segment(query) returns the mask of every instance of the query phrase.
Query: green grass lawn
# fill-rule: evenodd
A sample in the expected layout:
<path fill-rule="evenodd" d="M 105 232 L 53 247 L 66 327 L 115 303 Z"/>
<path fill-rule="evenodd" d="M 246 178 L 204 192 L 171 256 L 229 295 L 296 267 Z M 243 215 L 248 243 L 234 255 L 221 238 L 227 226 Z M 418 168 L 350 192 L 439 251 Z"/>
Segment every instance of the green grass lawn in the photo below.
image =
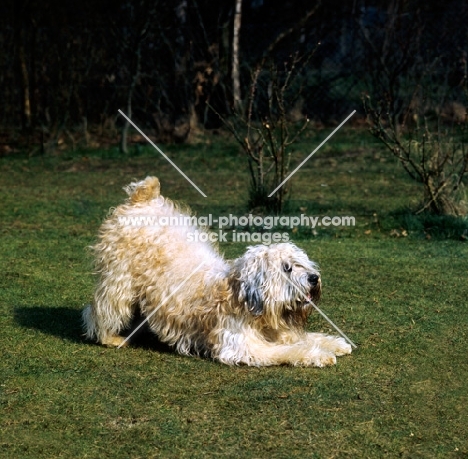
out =
<path fill-rule="evenodd" d="M 323 284 L 322 308 L 359 347 L 352 355 L 338 358 L 338 366 L 324 369 L 280 367 L 269 368 L 227 367 L 209 360 L 181 357 L 156 345 L 150 337 L 133 347 L 119 350 L 103 348 L 81 339 L 80 311 L 93 295 L 92 263 L 87 250 L 110 206 L 118 205 L 126 196 L 121 188 L 130 181 L 150 174 L 160 176 L 163 194 L 188 203 L 198 214 L 246 213 L 248 169 L 237 148 L 221 137 L 211 137 L 197 145 L 162 148 L 209 197 L 204 198 L 153 150 L 136 148 L 130 157 L 124 159 L 113 150 L 69 153 L 47 158 L 10 157 L 0 159 L 0 264 L 0 458 L 232 458 L 397 458 L 459 458 L 468 456 L 468 368 L 467 289 L 468 249 L 459 226 L 446 234 L 417 221 L 407 212 L 418 204 L 420 191 L 367 135 L 349 130 L 338 135 L 294 176 L 288 212 L 316 215 L 354 215 L 355 227 L 292 230 L 290 237 L 321 265 Z M 298 147 L 297 163 L 329 132 L 322 132 L 305 139 Z M 228 241 L 219 248 L 229 259 L 240 255 L 246 246 Z M 316 313 L 309 321 L 310 330 L 333 332 Z"/>

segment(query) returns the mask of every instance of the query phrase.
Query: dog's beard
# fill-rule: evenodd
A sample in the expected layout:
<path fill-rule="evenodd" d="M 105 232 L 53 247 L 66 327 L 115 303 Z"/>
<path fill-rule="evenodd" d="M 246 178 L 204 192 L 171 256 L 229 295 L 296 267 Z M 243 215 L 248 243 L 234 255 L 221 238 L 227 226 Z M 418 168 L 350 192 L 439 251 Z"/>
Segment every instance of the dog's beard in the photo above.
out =
<path fill-rule="evenodd" d="M 264 292 L 266 299 L 264 303 L 263 316 L 264 320 L 274 329 L 297 327 L 302 327 L 307 323 L 307 318 L 310 314 L 313 308 L 311 302 L 315 303 L 319 300 L 321 292 L 321 283 L 319 279 L 316 285 L 311 285 L 307 282 L 294 281 L 293 279 L 283 284 L 281 290 L 276 292 L 274 296 L 269 297 L 269 292 Z"/>
<path fill-rule="evenodd" d="M 311 302 L 316 303 L 320 300 L 321 294 L 321 281 L 319 280 L 317 284 L 314 286 L 310 287 L 310 288 L 307 295 L 307 301 L 308 305 Z"/>

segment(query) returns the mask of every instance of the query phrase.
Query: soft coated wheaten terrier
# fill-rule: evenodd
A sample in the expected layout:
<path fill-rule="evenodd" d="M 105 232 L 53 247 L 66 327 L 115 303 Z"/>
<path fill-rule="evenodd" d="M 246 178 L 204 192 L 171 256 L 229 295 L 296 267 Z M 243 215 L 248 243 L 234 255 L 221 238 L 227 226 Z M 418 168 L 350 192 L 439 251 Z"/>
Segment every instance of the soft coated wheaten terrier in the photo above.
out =
<path fill-rule="evenodd" d="M 227 262 L 209 242 L 189 242 L 188 234 L 204 231 L 190 224 L 175 225 L 159 224 L 163 220 L 174 216 L 175 221 L 182 215 L 190 217 L 171 201 L 160 196 L 159 180 L 153 176 L 132 184 L 125 188 L 130 198 L 114 210 L 100 228 L 99 240 L 94 247 L 96 267 L 99 278 L 92 305 L 87 307 L 83 313 L 86 336 L 108 346 L 119 346 L 126 343 L 126 339 L 119 335 L 130 323 L 137 312 L 147 319 L 150 328 L 162 342 L 169 344 L 182 354 L 206 355 L 227 364 L 244 364 L 258 366 L 285 364 L 312 366 L 324 366 L 336 363 L 336 356 L 351 353 L 351 347 L 344 339 L 317 333 L 307 333 L 304 328 L 311 309 L 311 302 L 319 299 L 321 291 L 321 279 L 316 265 L 308 259 L 306 253 L 290 243 L 284 243 L 249 247 L 243 257 Z"/>

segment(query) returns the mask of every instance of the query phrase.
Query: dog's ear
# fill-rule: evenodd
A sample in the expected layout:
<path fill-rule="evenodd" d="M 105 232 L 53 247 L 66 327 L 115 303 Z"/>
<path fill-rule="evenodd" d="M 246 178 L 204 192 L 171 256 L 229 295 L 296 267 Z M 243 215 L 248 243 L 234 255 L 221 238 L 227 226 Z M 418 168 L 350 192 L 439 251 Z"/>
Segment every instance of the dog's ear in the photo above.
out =
<path fill-rule="evenodd" d="M 241 286 L 241 295 L 243 296 L 243 300 L 249 312 L 256 316 L 262 315 L 263 311 L 263 302 L 262 293 L 260 289 L 255 285 L 250 284 L 252 283 L 243 282 Z"/>
<path fill-rule="evenodd" d="M 261 316 L 264 312 L 265 301 L 264 292 L 265 274 L 267 271 L 267 261 L 264 255 L 265 248 L 262 246 L 249 247 L 244 256 L 233 261 L 231 275 L 233 290 L 239 304 L 247 309 L 253 316 Z"/>

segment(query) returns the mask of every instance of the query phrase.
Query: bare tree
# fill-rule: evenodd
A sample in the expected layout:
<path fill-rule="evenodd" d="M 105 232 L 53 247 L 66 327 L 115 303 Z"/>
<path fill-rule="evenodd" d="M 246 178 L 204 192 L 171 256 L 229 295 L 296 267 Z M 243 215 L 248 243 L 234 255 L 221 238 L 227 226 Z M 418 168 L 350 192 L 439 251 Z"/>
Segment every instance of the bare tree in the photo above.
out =
<path fill-rule="evenodd" d="M 289 171 L 292 151 L 290 147 L 309 124 L 308 118 L 304 117 L 302 123 L 297 124 L 288 117 L 289 113 L 301 94 L 302 89 L 301 78 L 301 71 L 306 60 L 295 54 L 289 61 L 279 66 L 271 60 L 263 60 L 255 69 L 252 74 L 250 88 L 245 100 L 246 108 L 246 114 L 237 113 L 233 119 L 223 119 L 224 123 L 233 135 L 247 156 L 251 179 L 249 202 L 250 209 L 259 207 L 278 213 L 283 209 L 284 203 L 289 190 L 289 182 L 280 188 L 273 197 L 269 198 L 269 194 L 284 180 Z"/>
<path fill-rule="evenodd" d="M 230 119 L 220 116 L 226 126 L 240 145 L 247 157 L 251 180 L 249 203 L 250 208 L 261 207 L 277 213 L 281 212 L 290 189 L 290 183 L 283 185 L 270 199 L 269 194 L 283 182 L 289 170 L 292 152 L 290 148 L 307 126 L 309 121 L 305 115 L 299 124 L 289 118 L 289 114 L 301 95 L 304 80 L 302 72 L 317 48 L 305 56 L 293 53 L 279 64 L 275 61 L 275 51 L 284 40 L 303 27 L 319 8 L 320 2 L 304 14 L 301 20 L 279 32 L 265 49 L 252 70 L 250 88 L 242 102 L 241 98 L 239 78 L 238 53 L 239 32 L 241 24 L 241 0 L 236 0 L 236 6 L 234 22 L 233 55 L 232 62 L 234 117 Z"/>

